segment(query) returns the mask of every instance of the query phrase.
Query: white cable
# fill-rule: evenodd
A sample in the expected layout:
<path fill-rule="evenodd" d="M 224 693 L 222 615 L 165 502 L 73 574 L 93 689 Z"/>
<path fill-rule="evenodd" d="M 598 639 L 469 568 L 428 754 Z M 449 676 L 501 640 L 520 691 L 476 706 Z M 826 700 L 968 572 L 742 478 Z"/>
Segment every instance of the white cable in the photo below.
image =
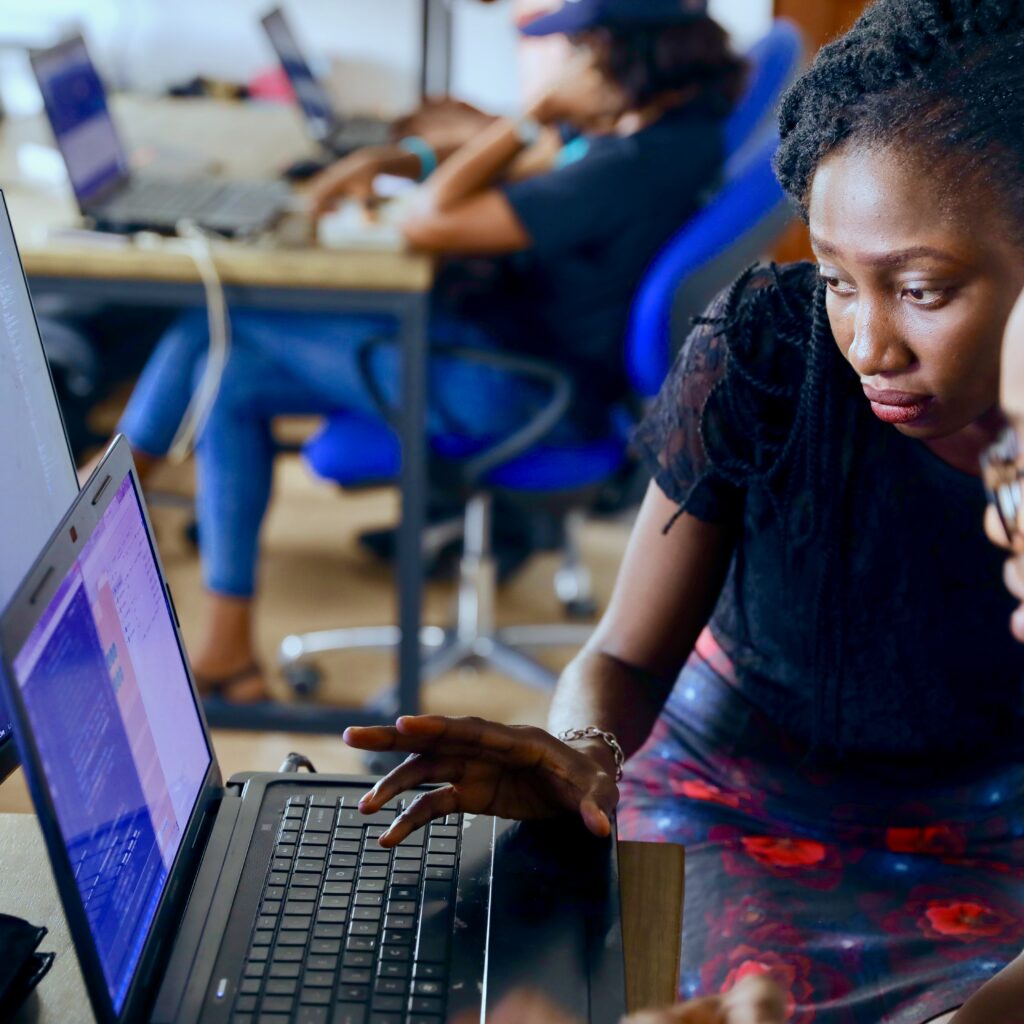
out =
<path fill-rule="evenodd" d="M 209 336 L 209 348 L 207 362 L 201 382 L 195 390 L 172 442 L 168 457 L 174 462 L 182 462 L 191 454 L 196 440 L 204 428 L 218 394 L 231 349 L 231 327 L 225 294 L 208 237 L 193 221 L 182 221 L 177 226 L 178 237 L 184 244 L 183 249 L 193 260 L 203 285 L 206 300 Z"/>

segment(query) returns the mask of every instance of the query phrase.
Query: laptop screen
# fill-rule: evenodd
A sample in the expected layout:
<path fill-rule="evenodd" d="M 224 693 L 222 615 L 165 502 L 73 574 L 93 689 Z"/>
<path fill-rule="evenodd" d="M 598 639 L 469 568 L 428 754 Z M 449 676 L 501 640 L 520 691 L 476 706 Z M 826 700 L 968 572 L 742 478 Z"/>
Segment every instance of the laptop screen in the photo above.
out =
<path fill-rule="evenodd" d="M 82 39 L 78 37 L 34 56 L 33 64 L 47 113 L 59 148 L 63 156 L 75 195 L 80 205 L 85 206 L 128 173 L 128 162 L 109 111 L 105 90 Z"/>
<path fill-rule="evenodd" d="M 121 1010 L 211 760 L 173 624 L 172 615 L 132 477 L 127 476 L 13 661 L 14 672 L 87 918 L 114 1009 Z"/>
<path fill-rule="evenodd" d="M 0 439 L 0 479 L 5 481 L 4 496 L 0 501 L 0 608 L 4 608 L 50 536 L 70 507 L 78 492 L 75 467 L 5 204 L 0 200 Z M 0 698 L 0 776 L 16 763 L 10 733 L 10 718 Z"/>
<path fill-rule="evenodd" d="M 264 17 L 262 22 L 268 37 L 292 86 L 299 104 L 309 124 L 311 133 L 315 139 L 321 139 L 326 135 L 334 119 L 334 110 L 329 97 L 310 68 L 282 12 L 276 9 Z"/>

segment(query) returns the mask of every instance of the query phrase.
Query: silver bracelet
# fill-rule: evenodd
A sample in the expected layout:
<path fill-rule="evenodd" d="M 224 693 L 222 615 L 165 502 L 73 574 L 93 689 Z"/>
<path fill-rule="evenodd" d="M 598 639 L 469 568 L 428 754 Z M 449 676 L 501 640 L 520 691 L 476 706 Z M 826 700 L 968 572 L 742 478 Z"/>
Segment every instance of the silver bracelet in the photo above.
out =
<path fill-rule="evenodd" d="M 624 772 L 625 757 L 621 746 L 614 734 L 594 726 L 567 730 L 556 737 L 563 742 L 585 739 L 601 739 L 612 751 L 616 767 L 615 776 L 616 783 L 622 779 Z"/>

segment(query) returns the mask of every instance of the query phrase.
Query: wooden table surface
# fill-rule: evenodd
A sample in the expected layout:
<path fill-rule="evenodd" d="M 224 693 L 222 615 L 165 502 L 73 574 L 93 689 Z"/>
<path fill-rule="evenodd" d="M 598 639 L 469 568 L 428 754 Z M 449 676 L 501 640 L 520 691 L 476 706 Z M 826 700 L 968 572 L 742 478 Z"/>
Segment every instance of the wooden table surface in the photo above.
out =
<path fill-rule="evenodd" d="M 11 1024 L 90 1024 L 94 1020 L 61 906 L 53 882 L 42 836 L 33 814 L 0 814 L 0 910 L 50 929 L 41 949 L 58 953 L 52 969 L 33 996 Z M 664 844 L 621 843 L 619 847 L 628 1004 L 631 1010 L 672 1002 L 676 991 L 683 896 L 683 848 Z"/>
<path fill-rule="evenodd" d="M 192 99 L 176 100 L 122 96 L 113 105 L 116 120 L 133 152 L 154 155 L 152 173 L 159 172 L 162 151 L 166 177 L 196 176 L 206 167 L 227 179 L 273 179 L 288 162 L 309 154 L 310 146 L 296 112 L 289 106 Z M 0 124 L 0 176 L 28 277 L 195 283 L 200 278 L 190 257 L 167 247 L 89 244 L 59 235 L 60 230 L 81 225 L 69 186 L 44 186 L 27 178 L 18 159 L 25 146 L 54 145 L 43 117 L 10 119 Z M 433 282 L 433 263 L 428 257 L 407 252 L 370 249 L 324 249 L 309 243 L 307 230 L 293 216 L 279 235 L 252 242 L 217 242 L 214 247 L 217 266 L 225 284 L 261 287 L 425 292 Z"/>

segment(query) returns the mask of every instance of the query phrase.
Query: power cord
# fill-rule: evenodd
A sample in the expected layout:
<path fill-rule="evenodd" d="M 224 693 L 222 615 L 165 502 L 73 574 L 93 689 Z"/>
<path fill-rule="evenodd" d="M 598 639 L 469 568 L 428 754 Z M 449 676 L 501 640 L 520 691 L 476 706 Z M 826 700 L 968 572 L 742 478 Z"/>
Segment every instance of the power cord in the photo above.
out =
<path fill-rule="evenodd" d="M 279 769 L 279 773 L 296 773 L 303 767 L 310 773 L 316 773 L 317 770 L 308 757 L 299 753 L 293 752 L 288 754 Z"/>
<path fill-rule="evenodd" d="M 211 245 L 211 236 L 191 220 L 182 220 L 176 225 L 177 236 L 170 239 L 150 232 L 142 232 L 133 236 L 134 243 L 141 248 L 158 249 L 180 253 L 189 257 L 196 268 L 204 291 L 207 312 L 209 343 L 207 362 L 202 379 L 193 394 L 170 446 L 168 458 L 180 464 L 189 456 L 208 419 L 217 396 L 231 349 L 231 327 L 226 297 Z"/>

